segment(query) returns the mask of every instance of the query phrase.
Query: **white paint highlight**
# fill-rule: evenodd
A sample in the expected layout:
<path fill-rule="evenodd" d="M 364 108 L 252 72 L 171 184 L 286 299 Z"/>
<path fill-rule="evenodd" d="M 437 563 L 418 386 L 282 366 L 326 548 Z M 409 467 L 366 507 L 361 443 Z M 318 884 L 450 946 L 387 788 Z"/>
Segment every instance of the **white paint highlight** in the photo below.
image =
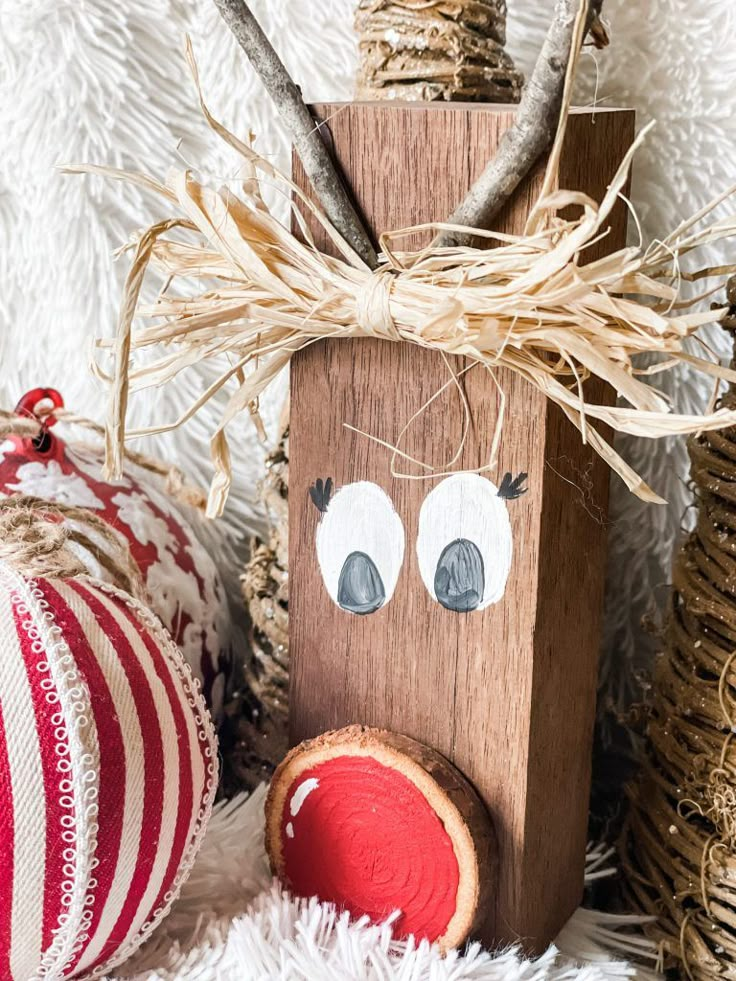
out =
<path fill-rule="evenodd" d="M 477 546 L 483 559 L 485 578 L 484 592 L 477 609 L 482 609 L 500 600 L 504 593 L 511 564 L 513 547 L 510 522 L 505 499 L 498 498 L 498 490 L 492 482 L 479 474 L 459 473 L 446 478 L 427 495 L 420 511 L 416 550 L 421 575 L 428 592 L 437 600 L 434 583 L 438 563 L 444 549 L 451 543 L 460 539 L 466 539 Z"/>
<path fill-rule="evenodd" d="M 390 498 L 381 487 L 372 482 L 360 481 L 343 486 L 334 494 L 317 528 L 316 541 L 317 556 L 325 585 L 331 598 L 337 603 L 340 574 L 346 559 L 352 552 L 362 552 L 369 556 L 379 572 L 385 591 L 384 606 L 394 593 L 403 561 L 405 548 L 405 534 L 403 524 Z"/>
<path fill-rule="evenodd" d="M 296 817 L 309 794 L 320 786 L 318 778 L 308 778 L 299 785 L 293 795 L 290 802 L 290 812 L 292 817 Z"/>
<path fill-rule="evenodd" d="M 293 839 L 294 837 L 294 828 L 292 823 L 288 822 L 285 828 L 285 831 L 288 838 Z"/>

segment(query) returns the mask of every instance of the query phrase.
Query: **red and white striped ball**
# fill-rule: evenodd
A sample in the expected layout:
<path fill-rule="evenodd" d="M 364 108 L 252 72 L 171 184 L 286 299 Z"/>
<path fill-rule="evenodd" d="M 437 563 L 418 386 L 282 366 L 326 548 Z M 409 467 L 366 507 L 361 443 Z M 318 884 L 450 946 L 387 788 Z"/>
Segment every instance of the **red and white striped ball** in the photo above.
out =
<path fill-rule="evenodd" d="M 215 716 L 219 715 L 230 670 L 232 639 L 226 594 L 213 559 L 197 537 L 192 522 L 165 492 L 162 480 L 127 460 L 123 478 L 109 483 L 100 478 L 105 455 L 100 448 L 65 443 L 53 429 L 39 448 L 31 438 L 12 437 L 0 442 L 0 496 L 23 493 L 49 501 L 91 509 L 121 533 L 127 541 L 150 595 L 152 608 L 170 632 L 202 685 L 208 703 Z M 82 556 L 92 577 L 107 580 L 108 572 L 88 555 Z"/>
<path fill-rule="evenodd" d="M 166 915 L 191 867 L 210 814 L 217 783 L 217 755 L 214 731 L 198 686 L 180 653 L 154 616 L 121 591 L 85 578 L 70 580 L 26 579 L 0 564 L 0 980 L 7 981 L 96 977 L 128 957 Z"/>

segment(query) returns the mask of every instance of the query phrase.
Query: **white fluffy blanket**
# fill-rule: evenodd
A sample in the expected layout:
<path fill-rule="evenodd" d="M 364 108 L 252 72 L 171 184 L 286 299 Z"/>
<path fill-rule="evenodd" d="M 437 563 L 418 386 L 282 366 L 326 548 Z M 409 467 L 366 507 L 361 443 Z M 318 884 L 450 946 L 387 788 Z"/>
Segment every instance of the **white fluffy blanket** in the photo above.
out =
<path fill-rule="evenodd" d="M 0 127 L 5 139 L 0 161 L 0 405 L 10 407 L 24 390 L 42 384 L 60 387 L 70 408 L 100 419 L 104 410 L 102 386 L 87 371 L 93 336 L 112 332 L 126 262 L 112 262 L 113 251 L 156 215 L 155 205 L 137 190 L 87 178 L 63 177 L 54 170 L 59 163 L 90 160 L 160 174 L 182 159 L 225 179 L 235 175 L 234 162 L 205 129 L 181 55 L 184 32 L 192 35 L 209 104 L 234 132 L 256 132 L 261 150 L 287 165 L 287 142 L 262 91 L 225 30 L 209 0 L 0 0 Z M 658 125 L 635 165 L 633 198 L 646 239 L 661 236 L 734 179 L 736 76 L 736 5 L 730 0 L 694 4 L 689 0 L 606 0 L 613 41 L 608 51 L 584 57 L 577 102 L 603 101 L 636 106 L 640 124 L 656 118 Z M 440 964 L 429 951 L 412 953 L 408 968 L 387 968 L 386 933 L 330 923 L 328 912 L 294 908 L 277 895 L 268 894 L 234 926 L 226 942 L 232 977 L 531 978 L 616 976 L 605 966 L 599 975 L 552 967 L 556 954 L 534 967 L 515 965 L 513 953 L 492 965 L 480 955 Z M 607 639 L 603 678 L 612 702 L 623 706 L 636 694 L 634 666 L 649 659 L 650 643 L 639 625 L 668 580 L 670 558 L 688 503 L 685 449 L 678 440 L 649 443 L 629 438 L 620 442 L 635 468 L 671 501 L 667 509 L 641 505 L 614 482 Z M 351 23 L 353 0 L 251 0 L 308 98 L 350 98 L 356 56 Z M 245 419 L 238 444 L 236 486 L 228 527 L 249 530 L 259 525 L 254 488 L 263 453 Z M 522 68 L 529 69 L 546 26 L 553 0 L 509 0 L 510 48 Z M 169 437 L 148 443 L 148 450 L 163 449 L 202 483 L 209 478 L 207 413 Z M 258 861 L 236 869 L 245 881 L 224 884 L 210 856 L 187 894 L 200 887 L 209 907 L 218 894 L 239 913 L 256 892 Z M 178 390 L 134 399 L 133 416 L 139 422 L 174 418 L 207 381 L 205 369 L 196 368 Z M 685 370 L 665 383 L 684 412 L 702 407 L 710 393 Z M 169 931 L 192 920 L 181 913 L 169 920 Z M 252 841 L 258 822 L 248 818 L 244 841 Z M 713 330 L 710 343 L 724 352 L 724 338 Z M 280 395 L 271 397 L 270 418 L 273 427 Z M 215 974 L 184 972 L 183 976 L 209 978 Z"/>
<path fill-rule="evenodd" d="M 294 901 L 270 880 L 263 844 L 264 786 L 248 799 L 244 797 L 216 807 L 202 852 L 177 904 L 146 946 L 115 977 L 133 977 L 137 981 L 312 981 L 604 981 L 627 978 L 654 981 L 655 975 L 645 967 L 636 969 L 622 960 L 629 953 L 652 953 L 641 939 L 621 933 L 628 925 L 626 919 L 579 909 L 560 935 L 555 946 L 536 961 L 527 961 L 514 948 L 491 956 L 476 944 L 444 958 L 425 941 L 418 946 L 391 941 L 390 921 L 377 927 L 362 921 L 351 924 L 332 907 L 312 901 Z M 606 855 L 596 851 L 589 855 L 588 878 L 603 875 Z"/>

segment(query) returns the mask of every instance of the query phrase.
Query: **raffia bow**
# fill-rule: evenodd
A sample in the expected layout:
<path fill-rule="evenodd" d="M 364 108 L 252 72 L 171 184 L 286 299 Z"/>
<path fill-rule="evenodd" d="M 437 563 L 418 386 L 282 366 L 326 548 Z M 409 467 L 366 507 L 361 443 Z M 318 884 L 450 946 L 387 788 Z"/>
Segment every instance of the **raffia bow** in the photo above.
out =
<path fill-rule="evenodd" d="M 719 380 L 736 381 L 735 371 L 687 353 L 684 342 L 702 325 L 724 317 L 728 308 L 703 312 L 694 309 L 701 297 L 682 299 L 679 283 L 733 271 L 704 269 L 687 276 L 678 269 L 681 257 L 736 233 L 736 215 L 692 231 L 728 194 L 648 248 L 631 247 L 581 266 L 584 250 L 606 232 L 606 221 L 626 181 L 632 158 L 646 131 L 632 145 L 600 205 L 579 192 L 546 192 L 534 207 L 526 235 L 476 234 L 497 244 L 493 249 L 429 247 L 418 251 L 395 252 L 392 242 L 411 232 L 447 230 L 448 225 L 424 225 L 381 236 L 382 264 L 372 273 L 311 201 L 285 176 L 216 121 L 201 100 L 202 109 L 211 127 L 244 158 L 244 175 L 236 195 L 229 186 L 215 190 L 189 171 L 172 172 L 164 184 L 143 175 L 92 166 L 67 169 L 97 173 L 134 183 L 160 194 L 176 214 L 148 229 L 135 244 L 115 341 L 98 343 L 115 354 L 107 448 L 108 477 L 120 474 L 124 438 L 171 430 L 186 422 L 223 388 L 234 388 L 211 441 L 214 474 L 207 509 L 212 517 L 222 512 L 232 478 L 226 428 L 244 409 L 256 414 L 259 396 L 298 351 L 319 339 L 369 337 L 412 343 L 450 355 L 461 355 L 495 373 L 500 367 L 516 372 L 552 400 L 635 494 L 646 501 L 663 502 L 590 424 L 595 420 L 617 431 L 651 439 L 736 425 L 736 411 L 723 408 L 699 416 L 673 413 L 666 396 L 641 379 L 686 363 Z M 126 433 L 125 418 L 129 392 L 173 383 L 179 373 L 198 362 L 225 357 L 229 363 L 217 379 L 177 420 Z M 270 213 L 259 192 L 261 176 L 290 190 L 326 231 L 338 256 L 325 255 L 315 247 L 302 220 L 302 241 Z M 611 383 L 625 405 L 610 407 L 586 401 L 583 384 L 592 375 Z M 167 285 L 153 305 L 139 305 L 140 290 L 150 261 L 164 273 Z M 161 346 L 164 352 L 143 364 L 130 364 L 131 355 Z M 659 362 L 641 371 L 634 363 L 638 354 L 659 355 Z M 571 204 L 583 212 L 573 220 L 559 216 Z M 185 240 L 168 234 L 174 229 L 192 234 Z M 196 67 L 189 47 L 188 56 L 197 85 Z"/>

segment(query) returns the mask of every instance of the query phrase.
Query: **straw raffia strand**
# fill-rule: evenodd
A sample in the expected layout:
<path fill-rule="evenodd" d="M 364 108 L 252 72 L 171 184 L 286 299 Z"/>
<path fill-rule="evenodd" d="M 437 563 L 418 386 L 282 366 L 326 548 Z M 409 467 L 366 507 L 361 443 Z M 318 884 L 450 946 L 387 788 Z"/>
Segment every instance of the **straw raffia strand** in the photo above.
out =
<path fill-rule="evenodd" d="M 643 381 L 633 363 L 638 354 L 660 355 L 649 376 L 684 361 L 719 379 L 736 382 L 736 372 L 686 353 L 685 342 L 700 326 L 721 318 L 727 309 L 699 313 L 679 295 L 679 282 L 731 271 L 705 269 L 686 277 L 678 272 L 681 257 L 736 232 L 736 215 L 693 230 L 726 195 L 649 248 L 631 247 L 585 265 L 585 249 L 607 232 L 607 219 L 622 190 L 639 140 L 630 148 L 601 204 L 578 192 L 556 191 L 537 203 L 526 235 L 476 232 L 498 246 L 492 249 L 462 248 L 395 251 L 392 243 L 408 233 L 448 228 L 434 223 L 381 236 L 381 265 L 371 272 L 313 204 L 267 161 L 214 120 L 202 102 L 209 124 L 244 158 L 244 176 L 237 195 L 229 185 L 215 190 L 189 170 L 170 173 L 163 184 L 149 177 L 97 167 L 77 168 L 140 184 L 160 195 L 174 214 L 148 229 L 135 244 L 115 341 L 99 341 L 116 355 L 108 436 L 108 470 L 111 477 L 120 472 L 124 438 L 173 429 L 187 421 L 222 388 L 234 388 L 211 442 L 215 471 L 207 510 L 212 516 L 221 513 L 232 477 L 226 427 L 243 409 L 257 414 L 258 397 L 297 351 L 319 339 L 372 337 L 413 344 L 469 359 L 495 374 L 501 368 L 516 372 L 554 401 L 637 497 L 662 502 L 590 423 L 597 420 L 617 431 L 650 438 L 718 429 L 736 423 L 736 410 L 723 408 L 703 415 L 676 415 L 664 395 Z M 129 392 L 169 384 L 188 366 L 225 355 L 230 365 L 179 419 L 125 434 L 125 417 Z M 291 191 L 330 237 L 336 257 L 317 250 L 300 215 L 301 241 L 269 212 L 260 194 L 259 174 Z M 590 375 L 609 382 L 625 404 L 614 407 L 586 402 L 583 384 Z M 151 262 L 163 272 L 167 285 L 154 304 L 139 305 L 140 289 Z M 137 364 L 134 355 L 161 345 L 165 351 Z M 572 205 L 582 211 L 577 219 L 562 218 L 560 211 Z"/>

